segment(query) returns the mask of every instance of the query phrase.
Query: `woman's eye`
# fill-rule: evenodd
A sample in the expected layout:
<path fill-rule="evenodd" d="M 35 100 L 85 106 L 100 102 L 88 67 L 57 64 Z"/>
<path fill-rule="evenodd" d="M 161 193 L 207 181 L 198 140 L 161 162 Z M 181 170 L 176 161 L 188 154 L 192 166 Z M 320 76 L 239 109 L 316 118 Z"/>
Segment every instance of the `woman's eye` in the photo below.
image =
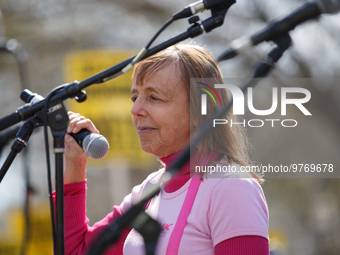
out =
<path fill-rule="evenodd" d="M 137 96 L 132 96 L 130 99 L 130 101 L 135 102 L 137 98 Z"/>

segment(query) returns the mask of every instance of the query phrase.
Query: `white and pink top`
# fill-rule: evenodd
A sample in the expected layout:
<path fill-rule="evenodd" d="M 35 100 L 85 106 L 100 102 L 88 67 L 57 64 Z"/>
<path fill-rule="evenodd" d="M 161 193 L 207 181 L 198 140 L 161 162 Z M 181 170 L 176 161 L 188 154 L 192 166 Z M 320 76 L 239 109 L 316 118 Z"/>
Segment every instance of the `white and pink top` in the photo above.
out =
<path fill-rule="evenodd" d="M 189 174 L 177 176 L 161 189 L 161 192 L 148 203 L 146 211 L 150 216 L 158 220 L 163 229 L 159 237 L 155 254 L 174 254 L 217 255 L 222 254 L 265 255 L 269 254 L 268 235 L 268 210 L 266 202 L 261 186 L 250 175 L 237 178 L 218 173 L 209 176 L 202 181 L 198 178 L 190 178 Z M 143 183 L 133 188 L 132 192 L 126 196 L 120 206 L 114 206 L 114 211 L 98 222 L 92 227 L 87 226 L 89 221 L 86 217 L 86 189 L 85 182 L 65 185 L 65 246 L 66 254 L 84 254 L 100 233 L 107 225 L 129 209 L 132 205 L 138 201 L 144 189 L 149 183 L 159 179 L 167 167 L 149 175 Z M 140 255 L 145 254 L 143 237 L 133 229 L 126 229 L 118 241 L 103 254 L 127 254 Z M 161 160 L 168 166 L 178 157 L 179 152 Z M 180 170 L 183 173 L 188 171 L 189 165 Z"/>

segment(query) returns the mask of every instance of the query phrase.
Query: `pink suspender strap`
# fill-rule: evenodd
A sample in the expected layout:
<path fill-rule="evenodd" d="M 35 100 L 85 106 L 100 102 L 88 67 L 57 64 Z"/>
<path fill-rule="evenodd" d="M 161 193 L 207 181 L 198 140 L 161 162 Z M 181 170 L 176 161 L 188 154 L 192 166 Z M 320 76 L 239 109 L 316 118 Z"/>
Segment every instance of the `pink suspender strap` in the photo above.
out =
<path fill-rule="evenodd" d="M 191 210 L 197 193 L 201 182 L 201 178 L 197 177 L 192 178 L 192 179 L 186 196 L 182 207 L 178 218 L 172 233 L 170 237 L 167 249 L 166 255 L 177 255 L 181 238 L 183 234 L 184 228 Z"/>

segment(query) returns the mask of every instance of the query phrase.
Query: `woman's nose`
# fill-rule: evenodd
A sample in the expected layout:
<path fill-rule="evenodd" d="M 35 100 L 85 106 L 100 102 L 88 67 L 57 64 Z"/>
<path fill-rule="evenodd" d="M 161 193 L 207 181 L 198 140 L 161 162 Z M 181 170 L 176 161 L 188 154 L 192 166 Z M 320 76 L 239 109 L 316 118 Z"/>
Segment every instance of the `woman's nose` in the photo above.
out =
<path fill-rule="evenodd" d="M 131 114 L 134 116 L 145 116 L 146 114 L 145 105 L 142 99 L 141 98 L 137 98 L 134 103 L 131 109 Z"/>

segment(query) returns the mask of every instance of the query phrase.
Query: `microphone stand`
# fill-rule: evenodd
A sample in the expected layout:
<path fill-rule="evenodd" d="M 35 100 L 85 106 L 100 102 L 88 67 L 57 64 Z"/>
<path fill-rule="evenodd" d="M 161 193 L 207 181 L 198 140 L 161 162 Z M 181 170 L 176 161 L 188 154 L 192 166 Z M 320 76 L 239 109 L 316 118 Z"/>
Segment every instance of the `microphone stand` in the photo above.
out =
<path fill-rule="evenodd" d="M 160 226 L 159 222 L 151 218 L 148 214 L 143 211 L 141 211 L 135 219 L 131 222 L 130 226 L 140 233 L 142 236 L 144 240 L 146 255 L 153 255 L 156 248 L 157 242 L 162 229 Z"/>
<path fill-rule="evenodd" d="M 22 125 L 18 125 L 13 127 L 12 127 L 7 130 L 3 132 L 0 132 L 0 157 L 2 152 L 3 149 L 7 144 L 10 140 L 15 138 L 17 133 L 20 129 Z"/>
<path fill-rule="evenodd" d="M 54 145 L 56 176 L 56 193 L 57 197 L 56 202 L 56 222 L 57 226 L 56 237 L 56 241 L 54 247 L 56 255 L 64 255 L 64 209 L 63 172 L 64 135 L 65 135 L 68 122 L 68 117 L 67 112 L 62 102 L 69 98 L 76 98 L 83 93 L 82 89 L 94 84 L 105 82 L 112 78 L 133 60 L 136 57 L 132 57 L 112 67 L 81 82 L 75 81 L 60 88 L 55 89 L 48 95 L 46 99 L 40 101 L 33 104 L 26 104 L 18 108 L 15 112 L 0 119 L 0 131 L 5 129 L 23 120 L 29 120 L 42 113 L 45 117 L 44 125 L 50 125 L 54 139 Z M 199 20 L 196 15 L 188 20 L 191 25 L 186 31 L 150 49 L 141 59 L 144 59 L 170 46 L 189 38 L 193 38 L 203 33 L 204 31 L 209 32 L 215 28 L 221 26 L 223 23 L 225 15 L 232 3 L 222 3 L 219 7 L 212 10 L 212 16 L 208 18 L 200 23 L 196 22 Z M 133 217 L 126 219 L 130 222 L 135 216 L 139 214 L 141 210 L 135 210 L 135 213 L 132 213 Z"/>
<path fill-rule="evenodd" d="M 11 147 L 11 151 L 9 154 L 0 170 L 0 184 L 4 177 L 15 158 L 18 153 L 20 153 L 23 148 L 27 146 L 27 143 L 34 129 L 40 126 L 42 124 L 34 119 L 31 120 L 26 122 L 19 130 L 16 136 L 18 137 L 14 140 L 14 141 Z"/>
<path fill-rule="evenodd" d="M 232 105 L 232 99 L 228 104 L 218 111 L 214 113 L 210 119 L 200 129 L 197 135 L 186 149 L 179 159 L 174 162 L 170 167 L 168 171 L 164 173 L 161 179 L 156 183 L 149 186 L 145 191 L 139 202 L 136 204 L 124 214 L 111 224 L 102 232 L 88 251 L 87 255 L 95 255 L 102 254 L 107 247 L 117 240 L 121 231 L 131 222 L 131 220 L 138 216 L 144 209 L 143 205 L 160 191 L 161 184 L 169 181 L 174 174 L 190 159 L 190 151 L 191 149 L 195 150 L 196 146 L 204 139 L 207 133 L 211 130 L 213 126 L 212 124 L 214 119 L 218 119 L 224 116 L 225 113 L 229 110 Z M 277 45 L 264 59 L 257 64 L 252 75 L 252 78 L 243 86 L 242 90 L 244 93 L 246 89 L 251 86 L 255 86 L 259 78 L 265 77 L 270 71 L 283 54 L 291 45 L 291 39 L 288 33 L 286 33 L 276 37 L 274 41 Z"/>

